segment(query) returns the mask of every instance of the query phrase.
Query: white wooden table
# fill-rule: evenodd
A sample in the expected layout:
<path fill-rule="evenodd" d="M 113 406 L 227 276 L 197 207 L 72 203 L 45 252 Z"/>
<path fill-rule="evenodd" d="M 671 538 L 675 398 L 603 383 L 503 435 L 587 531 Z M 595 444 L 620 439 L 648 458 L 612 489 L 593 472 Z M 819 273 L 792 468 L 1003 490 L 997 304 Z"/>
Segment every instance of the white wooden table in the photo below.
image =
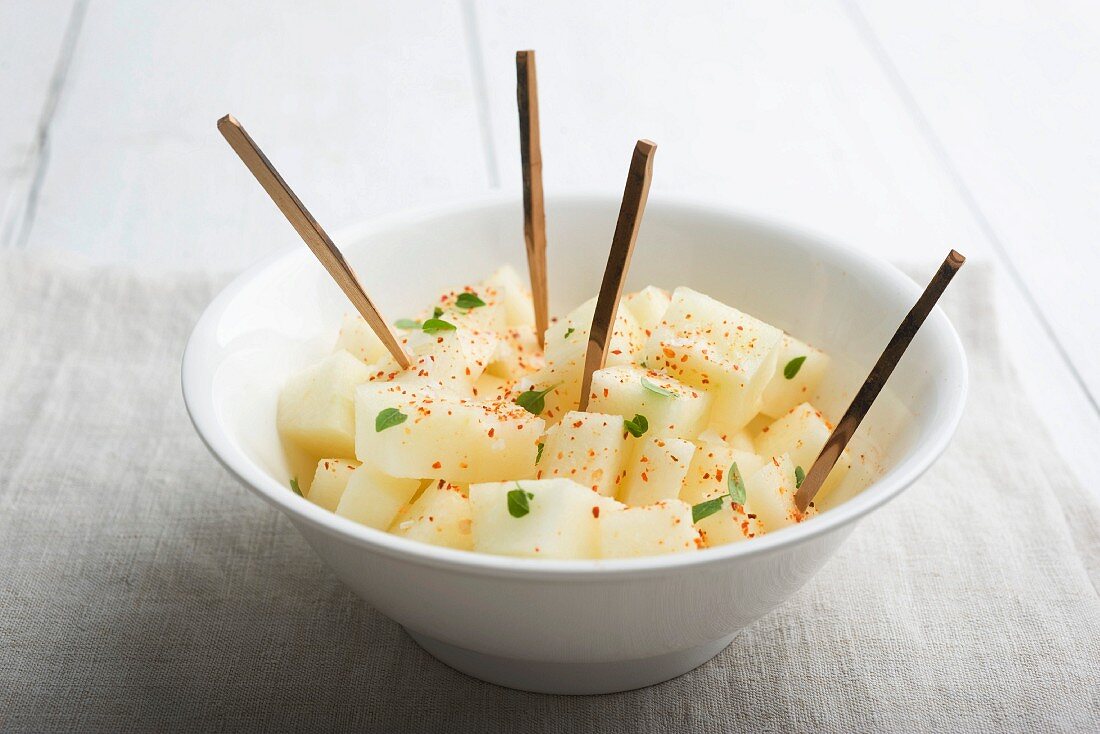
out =
<path fill-rule="evenodd" d="M 220 2 L 215 5 L 111 0 L 0 0 L 0 247 L 30 249 L 67 248 L 95 261 L 237 268 L 296 239 L 216 132 L 215 119 L 230 111 L 242 119 L 321 221 L 333 229 L 377 213 L 493 189 L 519 189 L 513 54 L 520 48 L 538 49 L 546 186 L 549 191 L 579 188 L 619 192 L 633 140 L 646 136 L 661 144 L 653 194 L 697 195 L 796 223 L 888 258 L 922 264 L 931 272 L 950 246 L 1000 269 L 1002 326 L 1025 386 L 1071 466 L 1088 482 L 1100 440 L 1100 299 L 1093 281 L 1100 273 L 1100 103 L 1100 6 L 1088 0 L 890 3 L 872 0 L 649 3 L 454 2 Z"/>

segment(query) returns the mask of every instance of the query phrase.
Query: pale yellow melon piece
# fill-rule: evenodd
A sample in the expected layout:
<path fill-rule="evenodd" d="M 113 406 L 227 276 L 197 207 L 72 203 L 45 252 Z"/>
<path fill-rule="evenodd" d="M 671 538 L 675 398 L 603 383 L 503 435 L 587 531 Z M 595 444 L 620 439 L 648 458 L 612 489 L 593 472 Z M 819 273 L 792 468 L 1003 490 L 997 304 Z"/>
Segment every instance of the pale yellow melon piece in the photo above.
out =
<path fill-rule="evenodd" d="M 393 534 L 426 543 L 463 550 L 473 550 L 472 518 L 470 501 L 460 486 L 441 480 L 431 486 L 410 506 L 401 512 L 390 530 Z"/>
<path fill-rule="evenodd" d="M 763 465 L 764 460 L 755 454 L 738 450 L 725 444 L 713 443 L 699 443 L 693 456 L 679 497 L 691 505 L 697 504 L 711 498 L 728 492 L 728 478 L 731 467 L 736 463 L 738 470 L 743 478 L 756 472 Z"/>
<path fill-rule="evenodd" d="M 591 412 L 583 413 L 574 411 L 567 414 L 562 421 L 548 430 L 544 439 L 544 451 L 535 473 L 537 479 L 566 478 L 606 496 L 615 496 L 622 479 L 621 473 L 625 449 L 625 432 L 622 416 Z"/>
<path fill-rule="evenodd" d="M 490 402 L 512 400 L 513 396 L 509 381 L 497 376 L 485 372 L 472 387 L 472 397 L 477 400 Z"/>
<path fill-rule="evenodd" d="M 345 313 L 335 347 L 335 351 L 345 350 L 366 364 L 373 364 L 385 358 L 388 354 L 386 347 L 361 315 L 357 313 Z"/>
<path fill-rule="evenodd" d="M 704 295 L 687 288 L 678 288 L 673 292 L 671 304 L 642 351 L 645 365 L 713 394 L 712 422 L 720 432 L 731 434 L 743 428 L 759 410 L 764 389 L 774 373 L 782 331 Z"/>
<path fill-rule="evenodd" d="M 744 541 L 763 534 L 764 529 L 750 508 L 733 502 L 727 496 L 716 513 L 700 520 L 695 525 L 700 532 L 703 542 L 709 547 Z"/>
<path fill-rule="evenodd" d="M 554 388 L 545 398 L 546 408 L 542 414 L 550 423 L 556 423 L 567 412 L 579 407 L 580 387 L 589 333 L 595 305 L 594 297 L 579 306 L 548 329 L 546 335 L 545 368 L 522 380 L 521 384 L 539 389 Z M 641 347 L 644 336 L 633 315 L 626 308 L 619 308 L 608 348 L 606 366 L 631 363 Z"/>
<path fill-rule="evenodd" d="M 432 303 L 432 313 L 423 314 L 425 318 L 432 318 L 437 308 L 443 311 L 439 318 L 461 327 L 474 330 L 498 332 L 507 328 L 507 313 L 499 293 L 495 288 L 481 284 L 449 289 L 440 294 Z M 466 307 L 462 299 L 471 299 L 471 295 L 481 300 L 486 305 L 471 307 Z"/>
<path fill-rule="evenodd" d="M 796 486 L 795 466 L 786 454 L 770 459 L 755 473 L 745 479 L 747 503 L 759 520 L 764 531 L 771 532 L 804 520 L 808 515 L 799 511 L 795 502 Z"/>
<path fill-rule="evenodd" d="M 564 479 L 543 479 L 470 485 L 469 489 L 473 520 L 473 548 L 480 552 L 511 556 L 564 559 L 594 558 L 598 556 L 599 542 L 597 526 L 599 515 L 611 511 L 609 500 L 570 480 Z M 516 518 L 509 509 L 508 493 L 517 490 L 524 493 L 529 512 Z"/>
<path fill-rule="evenodd" d="M 795 467 L 801 467 L 807 473 L 820 452 L 832 430 L 832 426 L 818 410 L 808 403 L 802 403 L 760 430 L 755 439 L 756 452 L 766 458 L 787 454 Z M 843 479 L 851 465 L 850 455 L 846 449 L 817 494 L 818 499 L 824 497 Z"/>
<path fill-rule="evenodd" d="M 443 478 L 462 483 L 495 481 L 533 476 L 538 441 L 545 428 L 544 421 L 511 402 L 494 403 L 469 400 L 423 386 L 374 382 L 361 386 L 356 397 L 357 432 L 356 451 L 361 460 L 374 464 L 387 475 L 408 478 Z M 385 409 L 395 409 L 407 418 L 402 423 L 377 431 L 377 417 Z"/>
<path fill-rule="evenodd" d="M 661 500 L 678 498 L 696 448 L 692 442 L 677 438 L 645 435 L 637 441 L 617 497 L 626 505 L 634 507 L 648 505 Z"/>
<path fill-rule="evenodd" d="M 647 417 L 649 433 L 656 435 L 693 439 L 706 427 L 711 405 L 711 396 L 705 391 L 685 384 L 664 374 L 632 365 L 619 365 L 594 371 L 588 411 L 620 415 L 629 420 L 637 414 Z"/>
<path fill-rule="evenodd" d="M 372 367 L 371 380 L 376 381 L 399 381 L 429 383 L 466 396 L 470 396 L 472 387 L 481 376 L 495 352 L 498 339 L 495 332 L 463 328 L 430 333 L 419 330 L 399 331 L 398 340 L 413 364 L 409 369 L 401 369 L 390 354 Z"/>
<path fill-rule="evenodd" d="M 722 434 L 712 427 L 709 427 L 698 435 L 698 440 L 703 443 L 724 443 L 738 450 L 750 452 L 755 452 L 754 442 L 752 433 L 745 429 L 729 434 Z"/>
<path fill-rule="evenodd" d="M 535 318 L 533 304 L 528 282 L 518 274 L 516 270 L 509 265 L 505 265 L 500 268 L 484 281 L 485 285 L 492 288 L 496 291 L 496 299 L 502 304 L 505 315 L 505 323 L 508 328 L 525 327 L 533 328 L 535 324 Z"/>
<path fill-rule="evenodd" d="M 486 369 L 486 373 L 514 381 L 538 371 L 546 365 L 538 343 L 534 327 L 525 325 L 517 327 L 512 327 L 499 332 L 499 337 L 494 354 Z"/>
<path fill-rule="evenodd" d="M 354 446 L 355 434 L 354 397 L 356 387 L 370 379 L 371 369 L 346 351 L 338 351 L 291 377 L 280 394 L 277 410 L 277 428 L 283 439 L 315 457 L 355 458 Z"/>
<path fill-rule="evenodd" d="M 667 291 L 653 286 L 648 286 L 640 291 L 625 295 L 621 302 L 621 307 L 625 307 L 634 315 L 646 338 L 651 336 L 671 302 L 671 297 Z"/>
<path fill-rule="evenodd" d="M 598 522 L 601 557 L 606 558 L 619 558 L 649 556 L 697 550 L 700 544 L 700 532 L 693 526 L 691 507 L 680 500 L 672 499 L 640 507 L 631 507 L 611 512 L 601 513 Z"/>
<path fill-rule="evenodd" d="M 760 409 L 762 413 L 772 417 L 780 417 L 796 406 L 811 399 L 826 373 L 830 362 L 829 357 L 822 351 L 796 339 L 784 333 L 779 349 L 775 371 L 764 392 Z M 805 357 L 792 378 L 787 378 L 785 373 L 792 360 Z"/>
<path fill-rule="evenodd" d="M 384 474 L 370 464 L 362 464 L 352 474 L 335 510 L 336 514 L 376 529 L 387 530 L 403 506 L 410 501 L 420 488 L 422 482 L 417 479 L 395 478 Z"/>
<path fill-rule="evenodd" d="M 358 462 L 332 458 L 319 460 L 316 471 L 309 489 L 305 496 L 310 501 L 330 511 L 335 510 L 344 492 L 355 469 L 359 466 Z"/>

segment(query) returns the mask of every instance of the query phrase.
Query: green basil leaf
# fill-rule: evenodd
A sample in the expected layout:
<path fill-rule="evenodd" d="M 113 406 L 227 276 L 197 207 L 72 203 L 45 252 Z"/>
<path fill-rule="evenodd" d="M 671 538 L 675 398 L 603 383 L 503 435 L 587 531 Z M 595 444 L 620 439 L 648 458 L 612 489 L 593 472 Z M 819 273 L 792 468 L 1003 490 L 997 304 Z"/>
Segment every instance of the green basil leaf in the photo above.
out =
<path fill-rule="evenodd" d="M 472 292 L 462 292 L 457 296 L 455 304 L 458 308 L 470 310 L 476 308 L 485 306 L 486 304 L 483 300 L 479 298 L 477 294 Z"/>
<path fill-rule="evenodd" d="M 732 501 L 743 506 L 746 502 L 747 492 L 744 482 L 736 462 L 733 462 L 730 467 L 727 473 L 727 483 L 728 493 Z"/>
<path fill-rule="evenodd" d="M 564 338 L 567 339 L 571 336 L 571 334 L 575 332 L 575 330 L 572 326 L 565 331 Z"/>
<path fill-rule="evenodd" d="M 532 493 L 524 491 L 517 482 L 516 489 L 510 490 L 507 494 L 507 502 L 508 510 L 511 516 L 516 518 L 520 518 L 530 513 L 529 499 L 533 499 L 534 495 Z"/>
<path fill-rule="evenodd" d="M 425 333 L 435 333 L 441 331 L 451 331 L 456 330 L 455 325 L 438 318 L 432 318 L 423 323 L 422 328 Z"/>
<path fill-rule="evenodd" d="M 624 420 L 624 426 L 630 434 L 637 438 L 645 434 L 648 429 L 648 420 L 644 415 L 636 414 L 632 420 Z"/>
<path fill-rule="evenodd" d="M 806 359 L 806 356 L 799 356 L 789 361 L 785 366 L 783 371 L 784 377 L 788 380 L 793 379 L 798 373 Z"/>
<path fill-rule="evenodd" d="M 555 384 L 542 391 L 528 390 L 518 396 L 514 402 L 533 414 L 538 416 L 545 408 L 545 395 L 556 388 L 559 385 Z"/>
<path fill-rule="evenodd" d="M 714 514 L 721 510 L 725 495 L 696 504 L 692 508 L 693 523 L 697 523 L 701 520 Z"/>
<path fill-rule="evenodd" d="M 806 476 L 805 472 L 801 466 L 796 466 L 795 471 L 796 489 L 800 488 Z"/>
<path fill-rule="evenodd" d="M 297 477 L 290 479 L 290 487 L 294 493 L 301 497 L 305 497 L 300 487 Z"/>
<path fill-rule="evenodd" d="M 677 394 L 652 382 L 645 377 L 642 377 L 640 381 L 643 388 L 661 396 L 676 398 Z"/>
<path fill-rule="evenodd" d="M 541 460 L 545 446 L 544 442 L 539 442 L 537 445 L 537 449 L 536 464 L 538 464 Z"/>
<path fill-rule="evenodd" d="M 395 327 L 402 329 L 411 330 L 420 329 L 422 325 L 420 322 L 410 319 L 400 319 L 395 322 Z"/>
<path fill-rule="evenodd" d="M 377 433 L 386 429 L 400 424 L 406 421 L 408 416 L 402 413 L 397 408 L 385 408 L 377 414 L 375 424 Z"/>

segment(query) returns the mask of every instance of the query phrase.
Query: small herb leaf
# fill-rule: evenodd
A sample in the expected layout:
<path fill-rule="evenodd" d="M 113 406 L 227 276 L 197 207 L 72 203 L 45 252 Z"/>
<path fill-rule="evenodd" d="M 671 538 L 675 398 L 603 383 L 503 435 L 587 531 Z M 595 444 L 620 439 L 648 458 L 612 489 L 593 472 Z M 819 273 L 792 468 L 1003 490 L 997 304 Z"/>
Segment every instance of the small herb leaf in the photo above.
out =
<path fill-rule="evenodd" d="M 727 474 L 727 485 L 729 496 L 733 502 L 741 505 L 745 504 L 747 496 L 746 488 L 742 477 L 736 462 L 732 462 Z"/>
<path fill-rule="evenodd" d="M 789 361 L 785 366 L 783 371 L 784 377 L 788 380 L 793 379 L 798 373 L 806 359 L 806 356 L 799 356 Z"/>
<path fill-rule="evenodd" d="M 800 488 L 806 476 L 805 472 L 801 466 L 796 466 L 795 471 L 796 489 Z"/>
<path fill-rule="evenodd" d="M 534 495 L 532 493 L 524 491 L 517 482 L 516 489 L 510 490 L 507 494 L 507 503 L 509 514 L 513 517 L 520 518 L 530 513 L 529 499 L 533 499 Z"/>
<path fill-rule="evenodd" d="M 641 383 L 642 387 L 654 393 L 662 396 L 676 398 L 677 394 L 669 390 L 654 383 L 645 377 L 641 377 Z"/>
<path fill-rule="evenodd" d="M 539 442 L 537 445 L 537 449 L 536 464 L 538 464 L 541 460 L 545 446 L 544 442 Z"/>
<path fill-rule="evenodd" d="M 569 327 L 566 331 L 564 335 L 564 338 L 568 339 L 571 335 L 571 334 L 575 332 L 575 328 L 571 327 Z"/>
<path fill-rule="evenodd" d="M 644 415 L 636 414 L 633 419 L 628 420 L 624 419 L 624 426 L 630 434 L 637 438 L 645 434 L 648 429 L 648 420 Z"/>
<path fill-rule="evenodd" d="M 701 520 L 714 514 L 721 510 L 725 495 L 724 495 L 697 504 L 692 507 L 692 513 L 693 523 L 697 523 Z"/>
<path fill-rule="evenodd" d="M 472 309 L 485 306 L 486 304 L 483 300 L 479 298 L 477 294 L 473 292 L 461 292 L 456 299 L 456 306 L 462 309 Z"/>
<path fill-rule="evenodd" d="M 545 408 L 545 395 L 556 388 L 559 385 L 555 384 L 542 391 L 528 390 L 518 396 L 514 402 L 533 414 L 538 416 Z"/>
<path fill-rule="evenodd" d="M 433 314 L 432 318 L 439 319 L 443 314 L 443 309 L 437 305 L 433 310 Z"/>
<path fill-rule="evenodd" d="M 411 330 L 420 329 L 422 325 L 421 322 L 410 319 L 400 319 L 395 322 L 396 328 Z"/>
<path fill-rule="evenodd" d="M 376 432 L 380 432 L 386 429 L 400 424 L 406 421 L 408 416 L 402 413 L 396 408 L 386 408 L 379 412 L 375 420 Z"/>
<path fill-rule="evenodd" d="M 422 328 L 425 333 L 435 333 L 441 331 L 452 331 L 456 329 L 455 325 L 438 318 L 431 318 L 423 323 Z"/>
<path fill-rule="evenodd" d="M 290 479 L 290 487 L 294 493 L 301 497 L 305 497 L 300 487 L 297 477 Z"/>

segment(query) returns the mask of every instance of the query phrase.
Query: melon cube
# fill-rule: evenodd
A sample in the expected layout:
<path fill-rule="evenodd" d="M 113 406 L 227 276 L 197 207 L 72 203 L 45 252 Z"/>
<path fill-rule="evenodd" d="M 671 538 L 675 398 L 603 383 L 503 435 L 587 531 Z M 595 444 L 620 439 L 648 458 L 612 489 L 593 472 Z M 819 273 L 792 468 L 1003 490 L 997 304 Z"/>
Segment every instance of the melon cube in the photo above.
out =
<path fill-rule="evenodd" d="M 335 510 L 348 484 L 349 480 L 357 466 L 359 462 L 333 458 L 319 460 L 313 480 L 308 491 L 305 496 L 310 501 L 330 511 Z"/>
<path fill-rule="evenodd" d="M 499 332 L 507 327 L 507 316 L 504 304 L 500 300 L 497 289 L 482 285 L 468 286 L 446 290 L 433 302 L 433 315 L 425 315 L 432 318 L 437 308 L 444 313 L 437 317 L 463 328 L 478 331 L 486 331 Z M 470 307 L 466 302 L 465 298 L 476 303 L 479 299 L 484 305 Z"/>
<path fill-rule="evenodd" d="M 415 502 L 400 513 L 390 533 L 429 544 L 465 550 L 473 550 L 471 504 L 462 487 L 439 479 L 426 490 Z"/>
<path fill-rule="evenodd" d="M 755 452 L 755 448 L 753 434 L 746 428 L 729 434 L 725 433 L 721 433 L 711 426 L 699 434 L 698 441 L 705 443 L 723 443 L 742 451 L 750 452 Z"/>
<path fill-rule="evenodd" d="M 642 351 L 647 368 L 664 372 L 684 382 L 713 393 L 714 399 L 711 419 L 721 432 L 732 433 L 744 427 L 759 410 L 763 392 L 774 373 L 782 331 L 700 293 L 681 287 L 674 291 L 670 305 Z"/>
<path fill-rule="evenodd" d="M 487 290 L 491 287 L 495 292 L 494 299 L 502 305 L 505 316 L 505 325 L 510 328 L 523 327 L 535 327 L 535 318 L 532 297 L 527 285 L 515 269 L 508 265 L 504 265 L 483 282 Z"/>
<path fill-rule="evenodd" d="M 277 428 L 283 439 L 315 457 L 354 458 L 355 426 L 354 398 L 356 386 L 368 381 L 371 376 L 371 369 L 346 351 L 339 351 L 288 379 L 280 395 L 277 410 Z"/>
<path fill-rule="evenodd" d="M 743 478 L 755 473 L 763 465 L 764 460 L 755 454 L 738 450 L 725 444 L 713 443 L 699 443 L 690 463 L 687 474 L 684 479 L 680 498 L 692 505 L 729 492 L 728 480 L 731 467 L 736 463 L 738 470 Z"/>
<path fill-rule="evenodd" d="M 755 439 L 756 450 L 763 457 L 776 457 L 787 454 L 794 467 L 802 467 L 804 472 L 808 472 L 832 431 L 832 425 L 824 418 L 823 414 L 808 403 L 802 403 L 762 429 Z M 851 465 L 850 455 L 846 448 L 819 491 L 817 497 L 824 497 L 842 481 Z"/>
<path fill-rule="evenodd" d="M 525 385 L 536 386 L 543 389 L 554 386 L 545 398 L 546 408 L 542 415 L 553 424 L 567 412 L 579 407 L 580 387 L 595 303 L 594 297 L 582 304 L 546 331 L 545 368 L 523 381 Z M 631 312 L 624 308 L 619 308 L 609 344 L 606 365 L 630 364 L 643 343 L 642 332 Z"/>
<path fill-rule="evenodd" d="M 672 499 L 642 507 L 633 507 L 601 514 L 598 521 L 600 552 L 602 558 L 617 558 L 649 556 L 697 550 L 700 542 L 699 531 L 692 525 L 692 511 L 690 506 L 680 500 Z"/>
<path fill-rule="evenodd" d="M 410 501 L 420 488 L 422 480 L 390 477 L 371 465 L 362 463 L 351 475 L 335 509 L 336 514 L 376 529 L 387 530 L 400 510 Z"/>
<path fill-rule="evenodd" d="M 599 542 L 596 517 L 606 510 L 608 500 L 568 479 L 544 479 L 471 485 L 469 492 L 473 519 L 473 549 L 480 552 L 511 556 L 569 559 L 594 558 L 598 556 Z M 526 513 L 509 502 L 509 492 L 521 492 L 526 499 Z"/>
<path fill-rule="evenodd" d="M 588 409 L 592 411 L 619 415 L 631 420 L 636 413 L 645 416 L 651 433 L 655 435 L 694 439 L 706 427 L 711 405 L 711 396 L 705 391 L 685 384 L 664 374 L 631 365 L 619 365 L 598 370 L 593 373 L 591 394 Z"/>
<path fill-rule="evenodd" d="M 468 400 L 443 391 L 410 384 L 373 382 L 360 386 L 356 396 L 357 435 L 356 451 L 361 460 L 372 464 L 389 476 L 408 478 L 446 478 L 456 482 L 486 482 L 529 477 L 533 475 L 539 437 L 544 431 L 545 421 L 508 402 L 496 403 Z M 406 417 L 403 422 L 378 430 L 378 419 L 381 412 L 395 410 Z"/>
<path fill-rule="evenodd" d="M 388 350 L 363 317 L 357 313 L 345 313 L 335 347 L 335 351 L 345 350 L 366 364 L 373 364 L 385 358 L 388 354 Z"/>
<path fill-rule="evenodd" d="M 787 455 L 784 454 L 769 460 L 755 473 L 745 479 L 747 503 L 759 520 L 764 531 L 771 532 L 802 521 L 807 516 L 798 510 L 795 502 L 796 486 L 795 466 Z"/>
<path fill-rule="evenodd" d="M 471 391 L 472 397 L 476 400 L 484 402 L 493 402 L 508 401 L 513 398 L 510 383 L 501 377 L 485 373 L 474 384 Z"/>
<path fill-rule="evenodd" d="M 779 349 L 775 371 L 764 391 L 760 411 L 771 417 L 780 417 L 796 406 L 811 399 L 826 373 L 829 365 L 829 358 L 824 352 L 794 338 L 784 333 Z M 795 361 L 804 358 L 800 364 Z M 793 372 L 792 377 L 786 376 Z"/>
<path fill-rule="evenodd" d="M 546 365 L 533 326 L 520 326 L 506 329 L 500 333 L 495 351 L 486 369 L 486 373 L 512 381 L 537 372 Z"/>
<path fill-rule="evenodd" d="M 733 502 L 727 497 L 722 503 L 720 509 L 715 513 L 699 520 L 695 526 L 700 532 L 702 540 L 706 546 L 711 547 L 748 540 L 762 534 L 764 530 L 753 510 Z"/>
<path fill-rule="evenodd" d="M 472 385 L 479 379 L 494 355 L 498 339 L 495 332 L 464 328 L 430 333 L 419 330 L 402 331 L 397 338 L 413 364 L 407 370 L 401 369 L 391 355 L 387 354 L 384 359 L 372 367 L 372 380 L 379 381 L 400 380 L 429 383 L 463 395 L 470 395 Z"/>
<path fill-rule="evenodd" d="M 679 498 L 696 447 L 692 442 L 677 438 L 645 435 L 638 441 L 628 465 L 618 497 L 626 505 L 634 507 L 649 505 L 662 500 Z"/>
<path fill-rule="evenodd" d="M 649 286 L 640 291 L 628 294 L 623 298 L 621 306 L 627 308 L 636 319 L 646 338 L 651 336 L 671 302 L 671 297 L 667 291 L 653 286 Z"/>
<path fill-rule="evenodd" d="M 622 479 L 621 474 L 626 443 L 622 416 L 589 412 L 585 413 L 573 411 L 567 414 L 561 422 L 547 431 L 541 460 L 536 471 L 537 479 L 567 478 L 604 496 L 615 496 Z"/>

